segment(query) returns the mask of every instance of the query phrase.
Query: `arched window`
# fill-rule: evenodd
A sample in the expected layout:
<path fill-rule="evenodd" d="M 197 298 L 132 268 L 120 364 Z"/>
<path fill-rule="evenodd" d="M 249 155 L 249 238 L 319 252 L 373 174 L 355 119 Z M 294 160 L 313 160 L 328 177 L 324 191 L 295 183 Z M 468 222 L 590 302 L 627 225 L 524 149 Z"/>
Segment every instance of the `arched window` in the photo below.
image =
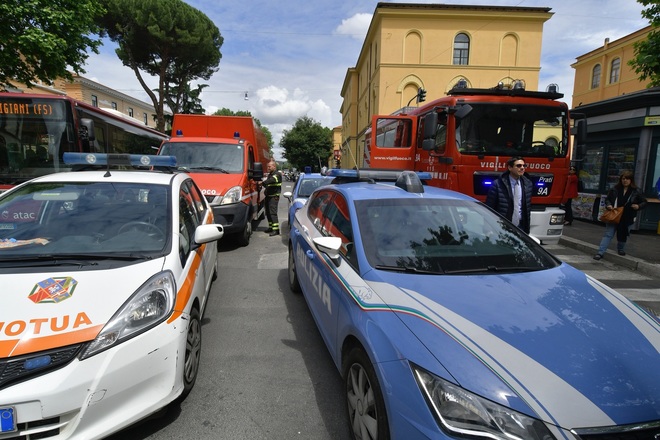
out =
<path fill-rule="evenodd" d="M 592 71 L 592 75 L 591 88 L 594 89 L 599 87 L 600 85 L 601 70 L 601 66 L 600 64 L 596 64 L 593 69 Z"/>
<path fill-rule="evenodd" d="M 620 58 L 616 58 L 612 60 L 610 70 L 610 81 L 609 79 L 610 84 L 617 83 L 619 80 L 621 64 L 621 60 Z"/>
<path fill-rule="evenodd" d="M 460 33 L 456 35 L 454 40 L 453 61 L 453 65 L 468 65 L 469 57 L 469 49 L 470 41 L 468 36 L 464 33 Z"/>

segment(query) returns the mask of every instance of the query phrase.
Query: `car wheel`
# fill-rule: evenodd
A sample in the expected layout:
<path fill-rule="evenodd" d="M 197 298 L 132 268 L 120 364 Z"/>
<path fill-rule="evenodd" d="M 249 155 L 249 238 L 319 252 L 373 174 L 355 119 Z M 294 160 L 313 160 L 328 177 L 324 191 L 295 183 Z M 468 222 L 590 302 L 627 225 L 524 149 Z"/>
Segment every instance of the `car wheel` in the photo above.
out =
<path fill-rule="evenodd" d="M 300 293 L 301 289 L 297 275 L 296 271 L 294 255 L 293 248 L 291 244 L 289 244 L 288 263 L 288 271 L 289 285 L 292 292 L 296 293 Z"/>
<path fill-rule="evenodd" d="M 183 372 L 182 371 L 184 388 L 179 400 L 183 400 L 189 394 L 193 387 L 197 377 L 199 366 L 201 353 L 202 335 L 201 321 L 199 311 L 194 307 L 191 312 L 189 325 L 188 326 L 185 353 L 185 358 Z"/>
<path fill-rule="evenodd" d="M 345 385 L 349 423 L 353 439 L 358 440 L 389 440 L 390 436 L 385 404 L 375 371 L 366 353 L 360 348 L 351 348 L 345 360 L 343 374 Z"/>
<path fill-rule="evenodd" d="M 238 234 L 237 235 L 237 243 L 238 245 L 243 247 L 248 246 L 252 232 L 252 221 L 248 220 L 242 232 Z"/>

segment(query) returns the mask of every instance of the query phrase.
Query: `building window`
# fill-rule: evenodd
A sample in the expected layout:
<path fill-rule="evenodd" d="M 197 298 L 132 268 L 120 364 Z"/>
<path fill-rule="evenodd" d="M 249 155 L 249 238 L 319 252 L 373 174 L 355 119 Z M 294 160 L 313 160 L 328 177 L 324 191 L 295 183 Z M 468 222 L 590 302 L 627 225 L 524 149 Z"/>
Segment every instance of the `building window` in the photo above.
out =
<path fill-rule="evenodd" d="M 459 33 L 454 39 L 453 62 L 454 65 L 467 65 L 469 60 L 469 47 L 470 43 L 469 38 L 465 33 Z"/>
<path fill-rule="evenodd" d="M 147 114 L 148 113 L 143 113 L 143 120 L 145 125 L 148 125 Z"/>
<path fill-rule="evenodd" d="M 115 102 L 111 102 L 111 107 L 113 110 L 117 110 L 117 103 Z"/>
<path fill-rule="evenodd" d="M 91 105 L 95 107 L 98 107 L 98 99 L 96 95 L 92 95 L 91 98 Z"/>
<path fill-rule="evenodd" d="M 134 113 L 133 108 L 130 108 L 129 106 L 128 110 L 128 114 L 130 117 L 134 117 Z"/>
<path fill-rule="evenodd" d="M 620 58 L 616 58 L 611 62 L 610 75 L 610 84 L 617 83 L 619 80 L 621 63 L 621 59 Z"/>
<path fill-rule="evenodd" d="M 598 65 L 595 65 L 592 71 L 592 75 L 591 88 L 594 89 L 599 88 L 600 86 L 601 68 L 601 64 L 596 64 Z"/>

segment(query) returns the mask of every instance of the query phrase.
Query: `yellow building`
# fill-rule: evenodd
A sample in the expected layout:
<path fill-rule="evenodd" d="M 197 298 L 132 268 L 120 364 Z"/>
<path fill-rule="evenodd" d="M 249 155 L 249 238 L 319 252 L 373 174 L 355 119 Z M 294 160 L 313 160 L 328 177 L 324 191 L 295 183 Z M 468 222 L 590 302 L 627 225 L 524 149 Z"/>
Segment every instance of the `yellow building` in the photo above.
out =
<path fill-rule="evenodd" d="M 645 40 L 652 29 L 651 25 L 612 42 L 606 39 L 603 46 L 578 57 L 571 67 L 575 69 L 575 77 L 572 103 L 573 107 L 588 104 L 645 89 L 651 80 L 640 81 L 638 75 L 632 67 L 628 65 L 629 61 L 635 57 L 634 48 L 634 43 Z"/>
<path fill-rule="evenodd" d="M 120 113 L 125 116 L 129 116 L 150 127 L 155 129 L 156 123 L 154 119 L 155 110 L 152 104 L 141 101 L 135 98 L 117 91 L 84 77 L 74 74 L 73 81 L 62 79 L 55 80 L 52 86 L 36 83 L 31 89 L 24 84 L 12 81 L 13 88 L 7 91 L 22 93 L 52 94 L 70 97 L 97 107 Z"/>
<path fill-rule="evenodd" d="M 579 213 L 576 217 L 596 221 L 603 209 L 605 194 L 617 183 L 622 171 L 634 172 L 634 181 L 643 191 L 649 202 L 636 218 L 634 229 L 660 231 L 660 129 L 660 87 L 648 88 L 650 80 L 640 81 L 638 75 L 627 63 L 635 57 L 634 44 L 647 38 L 653 30 L 652 26 L 648 26 L 612 42 L 606 39 L 604 45 L 578 57 L 576 62 L 571 65 L 575 70 L 572 114 L 580 113 L 585 116 L 588 128 L 586 144 L 577 149 L 573 157 L 584 188 L 578 200 L 573 202 L 574 210 Z"/>
<path fill-rule="evenodd" d="M 419 88 L 427 90 L 427 100 L 432 100 L 445 95 L 459 79 L 465 79 L 470 87 L 487 88 L 496 86 L 500 81 L 509 86 L 514 80 L 524 80 L 527 90 L 538 90 L 543 25 L 553 15 L 548 7 L 514 7 L 425 4 L 378 3 L 355 67 L 348 69 L 341 91 L 343 101 L 340 111 L 342 115 L 342 168 L 351 168 L 356 165 L 361 166 L 365 132 L 374 114 L 389 114 L 413 102 Z"/>

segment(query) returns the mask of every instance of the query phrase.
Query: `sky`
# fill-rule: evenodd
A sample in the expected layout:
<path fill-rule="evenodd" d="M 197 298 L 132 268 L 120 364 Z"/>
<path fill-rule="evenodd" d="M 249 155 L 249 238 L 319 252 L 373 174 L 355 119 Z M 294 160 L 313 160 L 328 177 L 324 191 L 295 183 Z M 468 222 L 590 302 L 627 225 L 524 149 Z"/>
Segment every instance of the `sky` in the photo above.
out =
<path fill-rule="evenodd" d="M 348 69 L 355 66 L 374 11 L 378 2 L 373 0 L 289 0 L 283 3 L 270 0 L 183 0 L 207 15 L 219 29 L 224 41 L 220 49 L 222 56 L 217 72 L 208 80 L 198 81 L 208 85 L 201 94 L 202 105 L 209 114 L 221 108 L 248 111 L 271 131 L 275 145 L 273 149 L 277 160 L 284 160 L 279 145 L 283 130 L 289 130 L 300 117 L 307 116 L 329 128 L 341 125 L 341 89 Z M 539 88 L 544 89 L 547 84 L 556 83 L 570 107 L 575 70 L 570 67 L 577 57 L 602 46 L 606 37 L 613 41 L 647 26 L 649 22 L 641 17 L 642 5 L 635 0 L 465 0 L 453 0 L 446 2 L 418 0 L 398 0 L 397 3 L 435 3 L 533 7 L 549 7 L 554 15 L 544 24 Z M 99 54 L 90 54 L 82 76 L 146 102 L 150 102 L 131 69 L 122 65 L 114 52 L 116 45 L 105 39 Z M 146 77 L 149 87 L 157 88 L 156 77 Z M 438 98 L 428 95 L 427 100 Z"/>

